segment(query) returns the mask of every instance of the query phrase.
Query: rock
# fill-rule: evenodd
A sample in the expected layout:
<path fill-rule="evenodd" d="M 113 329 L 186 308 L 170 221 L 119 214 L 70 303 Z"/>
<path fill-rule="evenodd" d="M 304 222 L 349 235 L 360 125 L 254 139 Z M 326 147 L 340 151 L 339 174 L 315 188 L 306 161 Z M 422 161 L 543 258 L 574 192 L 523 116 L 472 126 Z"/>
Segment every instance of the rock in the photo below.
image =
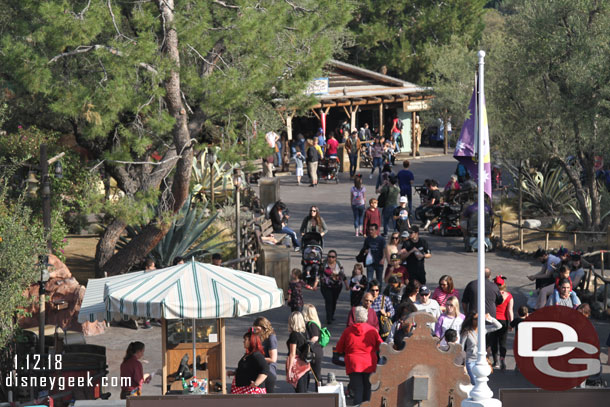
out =
<path fill-rule="evenodd" d="M 50 278 L 46 285 L 45 320 L 46 324 L 59 326 L 66 330 L 71 330 L 81 332 L 85 335 L 96 335 L 104 332 L 106 325 L 102 322 L 88 322 L 80 324 L 77 320 L 85 291 L 85 287 L 81 285 L 72 276 L 66 265 L 53 255 L 49 255 L 49 263 L 51 266 L 49 272 Z M 38 326 L 39 316 L 39 288 L 38 284 L 34 284 L 27 289 L 25 295 L 32 299 L 32 303 L 25 311 L 32 314 L 31 316 L 20 319 L 19 324 L 22 328 L 26 328 Z M 63 302 L 69 305 L 64 309 L 58 309 L 57 305 Z"/>
<path fill-rule="evenodd" d="M 523 225 L 524 227 L 531 228 L 540 228 L 542 224 L 543 223 L 539 220 L 535 219 L 526 219 L 528 220 L 524 220 Z"/>

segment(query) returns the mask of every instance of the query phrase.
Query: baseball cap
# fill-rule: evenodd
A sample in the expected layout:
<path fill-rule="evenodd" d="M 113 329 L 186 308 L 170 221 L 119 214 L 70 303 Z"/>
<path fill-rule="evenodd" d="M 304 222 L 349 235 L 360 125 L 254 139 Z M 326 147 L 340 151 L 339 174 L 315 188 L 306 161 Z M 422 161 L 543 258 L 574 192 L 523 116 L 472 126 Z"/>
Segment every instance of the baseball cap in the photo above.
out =
<path fill-rule="evenodd" d="M 390 261 L 397 260 L 401 259 L 400 258 L 398 254 L 396 253 L 392 253 L 390 257 Z"/>
<path fill-rule="evenodd" d="M 388 281 L 389 284 L 399 283 L 399 281 L 397 277 L 395 276 L 391 276 Z"/>
<path fill-rule="evenodd" d="M 408 201 L 407 197 L 405 196 L 401 196 L 399 200 L 400 203 L 407 203 Z"/>
<path fill-rule="evenodd" d="M 504 285 L 506 278 L 506 277 L 499 275 L 500 276 L 496 276 L 493 281 L 496 285 L 500 286 Z"/>
<path fill-rule="evenodd" d="M 402 238 L 408 238 L 409 236 L 409 231 L 403 231 L 401 235 Z"/>
<path fill-rule="evenodd" d="M 558 252 L 558 256 L 563 256 L 567 254 L 569 253 L 567 252 L 569 252 L 567 248 L 563 248 L 562 246 Z"/>
<path fill-rule="evenodd" d="M 419 233 L 419 227 L 416 225 L 414 225 L 409 229 L 409 233 Z"/>
<path fill-rule="evenodd" d="M 419 292 L 420 295 L 425 294 L 430 294 L 430 291 L 428 287 L 424 285 L 420 287 Z"/>

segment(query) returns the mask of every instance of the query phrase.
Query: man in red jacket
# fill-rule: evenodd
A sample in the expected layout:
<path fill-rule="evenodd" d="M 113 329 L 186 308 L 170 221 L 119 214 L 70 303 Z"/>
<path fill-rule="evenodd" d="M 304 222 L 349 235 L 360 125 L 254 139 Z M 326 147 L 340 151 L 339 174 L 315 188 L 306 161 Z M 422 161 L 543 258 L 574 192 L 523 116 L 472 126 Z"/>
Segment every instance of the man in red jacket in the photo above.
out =
<path fill-rule="evenodd" d="M 355 319 L 355 323 L 345 329 L 338 342 L 336 348 L 337 352 L 344 353 L 346 373 L 350 379 L 349 387 L 352 391 L 354 395 L 353 405 L 359 405 L 364 401 L 370 401 L 371 391 L 370 374 L 376 371 L 377 359 L 377 353 L 382 340 L 377 330 L 367 323 L 367 317 L 370 315 L 365 307 L 359 306 L 353 311 Z"/>
<path fill-rule="evenodd" d="M 362 301 L 362 307 L 368 311 L 368 318 L 365 322 L 374 327 L 378 332 L 379 328 L 379 321 L 376 313 L 371 306 L 374 300 L 373 295 L 369 292 L 364 294 Z M 357 307 L 353 307 L 348 315 L 347 327 L 351 326 L 355 324 L 355 311 Z"/>

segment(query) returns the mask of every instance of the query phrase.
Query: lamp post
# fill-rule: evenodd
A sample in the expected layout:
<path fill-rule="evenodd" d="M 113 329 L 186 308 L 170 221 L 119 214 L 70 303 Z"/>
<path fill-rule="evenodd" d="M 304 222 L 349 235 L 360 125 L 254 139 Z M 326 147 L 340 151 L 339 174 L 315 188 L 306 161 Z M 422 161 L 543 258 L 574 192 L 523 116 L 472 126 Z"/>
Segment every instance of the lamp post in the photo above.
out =
<path fill-rule="evenodd" d="M 40 255 L 39 258 L 40 275 L 39 286 L 39 354 L 44 354 L 45 352 L 45 302 L 46 284 L 49 280 L 48 263 L 48 255 Z"/>
<path fill-rule="evenodd" d="M 236 228 L 236 257 L 238 260 L 241 256 L 240 250 L 241 238 L 240 210 L 241 205 L 240 202 L 241 173 L 241 169 L 235 168 L 234 173 L 233 180 L 235 188 L 235 206 Z"/>
<path fill-rule="evenodd" d="M 212 147 L 208 147 L 207 152 L 207 158 L 206 156 L 207 161 L 210 166 L 210 183 L 211 197 L 211 201 L 212 211 L 214 208 L 215 191 L 214 178 L 214 165 L 216 161 L 216 156 L 213 148 Z"/>
<path fill-rule="evenodd" d="M 42 191 L 43 224 L 45 237 L 47 238 L 47 248 L 50 252 L 52 249 L 52 243 L 50 234 L 51 230 L 51 216 L 50 197 L 51 193 L 48 170 L 49 168 L 49 164 L 47 160 L 47 144 L 41 144 L 40 149 L 40 160 Z"/>

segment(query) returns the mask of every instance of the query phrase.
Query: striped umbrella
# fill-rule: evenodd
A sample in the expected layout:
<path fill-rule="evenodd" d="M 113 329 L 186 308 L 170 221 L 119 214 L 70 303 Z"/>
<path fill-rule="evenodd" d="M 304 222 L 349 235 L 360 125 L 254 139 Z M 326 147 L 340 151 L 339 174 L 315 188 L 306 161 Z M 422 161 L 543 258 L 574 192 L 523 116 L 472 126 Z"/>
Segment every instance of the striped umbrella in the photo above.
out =
<path fill-rule="evenodd" d="M 133 279 L 110 280 L 105 282 L 104 296 L 108 320 L 117 315 L 172 319 L 208 319 L 238 317 L 256 313 L 282 306 L 283 302 L 283 291 L 278 288 L 274 278 L 192 261 L 175 266 L 143 273 Z"/>

